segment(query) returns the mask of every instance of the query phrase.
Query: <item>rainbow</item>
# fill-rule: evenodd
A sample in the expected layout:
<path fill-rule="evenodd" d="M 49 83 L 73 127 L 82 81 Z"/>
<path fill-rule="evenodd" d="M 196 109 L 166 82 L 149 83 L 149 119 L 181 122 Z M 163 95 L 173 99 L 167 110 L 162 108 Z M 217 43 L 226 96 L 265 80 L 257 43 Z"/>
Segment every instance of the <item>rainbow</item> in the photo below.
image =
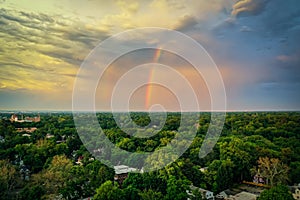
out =
<path fill-rule="evenodd" d="M 151 97 L 153 85 L 151 84 L 153 80 L 155 69 L 153 66 L 150 70 L 148 78 L 148 82 L 146 90 L 145 101 L 145 109 L 148 110 L 150 105 L 151 99 Z M 153 61 L 153 63 L 158 63 L 159 59 L 161 56 L 162 50 L 159 48 L 157 48 L 154 54 Z"/>
<path fill-rule="evenodd" d="M 157 48 L 154 54 L 153 62 L 156 63 L 158 62 L 162 52 L 161 48 Z"/>

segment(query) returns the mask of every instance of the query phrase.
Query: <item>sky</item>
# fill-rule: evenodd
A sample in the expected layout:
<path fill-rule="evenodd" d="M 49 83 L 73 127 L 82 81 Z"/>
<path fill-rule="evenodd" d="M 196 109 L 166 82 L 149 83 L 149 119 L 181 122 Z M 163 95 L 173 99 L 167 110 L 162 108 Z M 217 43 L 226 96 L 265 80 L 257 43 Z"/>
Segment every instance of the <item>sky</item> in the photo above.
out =
<path fill-rule="evenodd" d="M 178 31 L 187 35 L 203 46 L 217 65 L 224 83 L 227 100 L 227 109 L 240 111 L 251 110 L 300 110 L 300 0 L 178 0 L 127 0 L 47 0 L 43 1 L 29 0 L 0 0 L 0 110 L 71 110 L 73 89 L 78 71 L 85 59 L 96 46 L 106 39 L 123 31 L 146 27 L 159 27 Z M 160 59 L 155 59 L 157 51 L 146 50 L 139 52 L 133 52 L 123 56 L 109 67 L 99 83 L 96 96 L 96 109 L 101 110 L 111 110 L 111 96 L 115 83 L 134 65 L 154 62 L 163 63 L 175 69 L 189 80 L 201 105 L 201 110 L 210 110 L 211 101 L 209 92 L 203 80 L 190 64 L 174 54 L 166 52 L 160 52 Z M 167 110 L 176 110 L 181 103 L 170 89 L 157 86 L 150 86 L 145 85 L 137 90 L 129 99 L 131 108 L 138 110 L 148 110 L 153 104 L 163 104 Z M 144 78 L 169 79 L 173 84 L 174 90 L 185 92 L 181 84 L 176 84 L 179 77 L 170 76 L 166 68 L 157 67 L 155 74 L 148 70 L 151 66 L 134 75 Z"/>

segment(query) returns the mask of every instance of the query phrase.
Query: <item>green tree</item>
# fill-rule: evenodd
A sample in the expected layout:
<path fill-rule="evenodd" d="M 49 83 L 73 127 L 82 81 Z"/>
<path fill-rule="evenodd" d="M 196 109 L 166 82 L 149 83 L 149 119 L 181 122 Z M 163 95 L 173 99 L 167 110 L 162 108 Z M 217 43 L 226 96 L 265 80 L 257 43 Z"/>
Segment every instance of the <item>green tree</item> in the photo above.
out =
<path fill-rule="evenodd" d="M 208 167 L 207 171 L 203 174 L 205 174 L 205 181 L 207 185 L 208 189 L 210 189 L 214 191 L 217 191 L 217 182 L 216 184 L 217 174 L 218 170 L 222 163 L 222 161 L 218 160 L 214 160 Z"/>
<path fill-rule="evenodd" d="M 47 198 L 52 198 L 58 195 L 60 190 L 61 189 L 65 187 L 67 182 L 71 177 L 71 176 L 70 172 L 73 165 L 71 161 L 67 157 L 63 155 L 58 155 L 60 156 L 54 156 L 52 161 L 49 167 L 41 172 L 33 175 L 33 180 L 35 184 L 39 185 L 43 185 L 46 191 L 46 194 Z"/>
<path fill-rule="evenodd" d="M 93 191 L 100 186 L 100 185 L 109 180 L 113 180 L 114 175 L 114 171 L 113 169 L 106 166 L 99 161 L 97 160 L 94 161 L 85 166 L 84 171 L 85 176 L 89 181 L 89 186 Z"/>
<path fill-rule="evenodd" d="M 188 195 L 186 191 L 187 189 L 188 191 L 190 184 L 191 186 L 191 182 L 186 179 L 178 179 L 174 176 L 170 176 L 168 180 L 167 181 L 167 193 L 165 197 L 165 200 L 186 200 L 188 196 Z"/>
<path fill-rule="evenodd" d="M 204 174 L 200 171 L 199 167 L 195 166 L 190 160 L 191 159 L 185 159 L 184 161 L 183 159 L 183 163 L 180 167 L 181 170 L 185 177 L 187 177 L 188 180 L 192 181 L 193 185 L 199 187 L 203 184 L 204 180 Z"/>
<path fill-rule="evenodd" d="M 158 192 L 151 189 L 147 190 L 143 190 L 145 191 L 139 193 L 139 195 L 141 199 L 142 200 L 159 200 L 163 199 L 163 196 L 161 192 Z"/>
<path fill-rule="evenodd" d="M 28 185 L 22 189 L 20 193 L 20 198 L 21 200 L 36 199 L 41 199 L 42 197 L 46 192 L 44 188 L 40 185 Z"/>
<path fill-rule="evenodd" d="M 94 192 L 86 185 L 88 179 L 84 174 L 84 167 L 81 165 L 74 165 L 70 170 L 70 177 L 67 181 L 65 186 L 64 187 L 60 189 L 60 193 L 62 194 L 65 199 L 79 199 L 83 197 L 85 197 L 91 194 L 91 192 Z"/>
<path fill-rule="evenodd" d="M 12 190 L 14 189 L 18 182 L 20 176 L 19 175 L 15 167 L 7 160 L 0 160 L 0 197 L 3 199 L 9 199 L 9 196 Z"/>
<path fill-rule="evenodd" d="M 192 194 L 189 198 L 192 200 L 202 200 L 203 199 L 202 196 L 201 192 L 197 189 L 196 189 L 192 191 Z"/>
<path fill-rule="evenodd" d="M 224 160 L 226 161 L 222 161 L 222 163 L 217 172 L 216 179 L 217 188 L 216 189 L 218 192 L 222 191 L 231 187 L 233 183 L 233 176 L 234 176 L 233 172 L 234 166 L 231 160 Z"/>
<path fill-rule="evenodd" d="M 136 200 L 140 200 L 140 195 L 139 197 L 140 190 L 137 189 L 131 186 L 128 187 L 124 189 L 123 188 L 124 197 L 125 199 Z"/>
<path fill-rule="evenodd" d="M 282 185 L 278 185 L 271 188 L 272 189 L 265 190 L 261 193 L 259 198 L 257 199 L 260 200 L 293 200 L 293 196 L 292 195 L 287 187 Z"/>
<path fill-rule="evenodd" d="M 290 165 L 291 170 L 290 171 L 289 176 L 290 174 L 290 180 L 292 184 L 295 183 L 300 183 L 300 161 L 296 161 L 298 162 L 292 162 Z"/>
<path fill-rule="evenodd" d="M 131 186 L 137 189 L 141 189 L 141 191 L 144 187 L 145 189 L 144 181 L 144 177 L 143 179 L 144 174 L 138 173 L 129 173 L 127 178 L 124 181 L 122 185 L 124 186 L 122 187 L 127 187 Z"/>
<path fill-rule="evenodd" d="M 232 161 L 235 167 L 235 176 L 237 181 L 242 181 L 248 173 L 250 173 L 251 160 L 252 158 L 249 152 L 253 151 L 252 150 L 252 147 L 250 143 L 244 142 L 243 140 L 236 137 L 232 137 L 228 142 L 226 141 L 220 144 L 220 156 L 221 160 L 226 160 L 228 159 Z"/>
<path fill-rule="evenodd" d="M 111 181 L 107 181 L 101 185 L 96 191 L 96 194 L 95 194 L 93 199 L 96 200 L 113 200 L 118 199 L 120 200 L 125 199 L 124 196 L 124 195 L 122 190 L 118 188 L 118 184 Z"/>

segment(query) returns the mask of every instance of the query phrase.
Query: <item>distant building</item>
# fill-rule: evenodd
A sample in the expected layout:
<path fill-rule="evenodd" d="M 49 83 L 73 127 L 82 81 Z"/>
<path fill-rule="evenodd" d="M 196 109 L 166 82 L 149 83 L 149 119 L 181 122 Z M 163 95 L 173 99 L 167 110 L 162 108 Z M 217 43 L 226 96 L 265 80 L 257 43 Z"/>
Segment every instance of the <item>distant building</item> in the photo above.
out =
<path fill-rule="evenodd" d="M 20 119 L 16 114 L 12 114 L 14 115 L 11 115 L 10 121 L 13 122 L 17 122 L 21 123 L 26 122 L 40 122 L 40 116 L 38 113 L 38 116 L 34 117 L 25 117 L 25 119 L 23 119 L 23 115 L 22 114 Z"/>
<path fill-rule="evenodd" d="M 47 139 L 53 138 L 54 136 L 54 135 L 47 133 L 46 136 Z"/>
<path fill-rule="evenodd" d="M 12 115 L 11 116 L 10 120 L 11 122 L 15 122 L 19 121 L 18 118 L 19 117 L 15 114 L 14 114 Z"/>
<path fill-rule="evenodd" d="M 128 173 L 131 172 L 135 172 L 138 170 L 135 168 L 131 168 L 125 165 L 117 165 L 119 166 L 114 166 L 115 173 L 114 180 L 119 183 L 120 187 L 121 186 L 124 180 L 128 177 Z"/>
<path fill-rule="evenodd" d="M 21 132 L 31 133 L 35 131 L 36 130 L 38 129 L 35 127 L 31 127 L 29 128 L 16 128 L 16 131 L 20 133 Z"/>

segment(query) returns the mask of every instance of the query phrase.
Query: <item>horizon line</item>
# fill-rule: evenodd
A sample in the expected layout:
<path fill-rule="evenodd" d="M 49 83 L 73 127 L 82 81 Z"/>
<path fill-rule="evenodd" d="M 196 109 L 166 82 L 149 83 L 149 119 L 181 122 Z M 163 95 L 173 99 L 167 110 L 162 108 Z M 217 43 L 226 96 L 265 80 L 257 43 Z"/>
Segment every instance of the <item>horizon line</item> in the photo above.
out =
<path fill-rule="evenodd" d="M 160 111 L 152 111 L 150 112 L 146 110 L 124 110 L 116 111 L 112 112 L 111 110 L 76 110 L 66 109 L 68 110 L 60 109 L 61 110 L 57 109 L 0 109 L 0 113 L 3 112 L 12 112 L 10 113 L 19 112 L 76 112 L 74 113 L 82 112 L 80 113 L 87 112 L 108 112 L 112 113 L 137 112 L 159 113 L 164 112 L 180 112 L 184 113 L 193 112 L 238 112 L 300 112 L 300 110 L 292 109 L 264 109 L 266 110 L 260 109 L 248 109 L 242 110 L 244 109 L 240 109 L 232 110 L 234 109 L 226 110 L 197 110 L 199 111 L 193 110 L 188 110 L 182 111 L 178 110 Z"/>

